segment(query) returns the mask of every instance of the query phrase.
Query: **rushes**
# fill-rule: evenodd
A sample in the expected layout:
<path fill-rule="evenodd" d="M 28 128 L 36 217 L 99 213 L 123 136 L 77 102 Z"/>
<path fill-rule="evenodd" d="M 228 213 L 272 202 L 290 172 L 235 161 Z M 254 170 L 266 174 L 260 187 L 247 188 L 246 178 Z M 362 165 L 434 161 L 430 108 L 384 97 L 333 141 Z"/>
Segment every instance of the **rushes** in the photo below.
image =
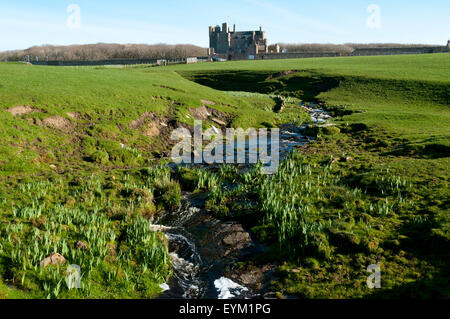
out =
<path fill-rule="evenodd" d="M 199 169 L 197 172 L 198 179 L 197 184 L 197 189 L 203 189 L 212 190 L 219 186 L 220 184 L 220 180 L 219 176 L 215 174 L 203 169 Z"/>
<path fill-rule="evenodd" d="M 315 177 L 313 171 L 317 167 L 302 163 L 300 164 L 291 157 L 282 163 L 279 170 L 275 176 L 265 183 L 263 183 L 259 192 L 259 197 L 262 201 L 261 205 L 262 209 L 266 214 L 265 219 L 267 224 L 273 224 L 278 233 L 278 238 L 280 246 L 291 252 L 297 253 L 307 248 L 312 234 L 324 231 L 327 226 L 315 218 L 318 214 L 318 212 L 313 204 L 317 198 L 321 196 L 320 187 L 327 183 L 327 173 L 325 170 Z"/>
<path fill-rule="evenodd" d="M 173 183 L 170 179 L 170 170 L 162 168 L 148 168 L 140 178 L 125 174 L 117 184 L 120 194 L 126 194 L 125 198 L 107 196 L 105 190 L 105 179 L 95 175 L 71 187 L 59 180 L 54 184 L 50 182 L 39 182 L 23 184 L 17 188 L 21 193 L 20 205 L 14 205 L 10 212 L 13 220 L 6 224 L 0 222 L 0 257 L 7 257 L 14 284 L 32 291 L 40 298 L 95 297 L 104 295 L 105 291 L 139 297 L 156 295 L 159 291 L 159 284 L 167 281 L 171 273 L 171 266 L 166 238 L 163 234 L 150 232 L 150 221 L 133 213 L 132 207 L 144 200 L 154 200 L 152 195 L 158 181 Z M 68 290 L 65 280 L 67 267 L 72 264 L 80 266 L 82 273 L 81 289 Z M 65 264 L 40 267 L 38 263 L 54 252 L 61 254 L 66 260 Z M 113 207 L 117 207 L 130 211 L 123 219 L 111 219 L 107 212 Z M 137 189 L 141 189 L 146 198 L 129 196 Z M 83 242 L 86 248 L 76 247 L 79 241 Z M 58 198 L 70 198 L 70 204 L 63 204 L 68 200 Z M 99 287 L 111 287 L 106 290 Z"/>
<path fill-rule="evenodd" d="M 273 232 L 281 252 L 290 258 L 297 258 L 306 254 L 327 257 L 333 252 L 329 242 L 330 234 L 336 233 L 340 236 L 375 236 L 374 219 L 385 220 L 410 209 L 412 204 L 408 194 L 411 184 L 403 179 L 393 175 L 367 173 L 366 180 L 359 185 L 347 186 L 345 172 L 338 168 L 334 168 L 327 162 L 309 162 L 307 158 L 298 153 L 293 153 L 281 163 L 277 173 L 272 176 L 262 174 L 260 165 L 254 167 L 248 172 L 244 174 L 233 173 L 229 168 L 223 168 L 219 174 L 240 183 L 229 191 L 221 187 L 211 190 L 207 208 L 219 215 L 239 217 L 243 214 L 253 214 L 258 226 Z M 375 194 L 367 192 L 367 180 L 372 190 L 376 187 Z M 253 205 L 245 206 L 245 202 L 253 198 Z M 355 241 L 362 241 L 361 237 Z"/>
<path fill-rule="evenodd" d="M 167 271 L 170 266 L 170 260 L 168 250 L 168 246 L 164 235 L 163 234 L 150 231 L 150 222 L 142 217 L 135 217 L 128 221 L 129 225 L 126 229 L 126 239 L 130 247 L 135 247 L 134 259 L 141 265 L 141 269 L 144 274 L 149 270 L 155 274 L 165 271 Z"/>

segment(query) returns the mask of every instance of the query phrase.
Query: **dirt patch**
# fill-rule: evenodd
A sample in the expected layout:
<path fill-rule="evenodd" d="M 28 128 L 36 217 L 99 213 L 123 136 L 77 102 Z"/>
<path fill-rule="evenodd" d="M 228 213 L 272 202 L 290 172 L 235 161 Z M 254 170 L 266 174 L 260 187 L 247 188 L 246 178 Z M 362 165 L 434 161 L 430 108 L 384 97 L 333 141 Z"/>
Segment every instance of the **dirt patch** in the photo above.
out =
<path fill-rule="evenodd" d="M 217 124 L 221 126 L 226 126 L 226 123 L 216 118 L 212 118 L 211 120 Z"/>
<path fill-rule="evenodd" d="M 22 116 L 28 114 L 29 114 L 35 111 L 34 109 L 28 106 L 15 106 L 5 110 L 14 116 Z"/>
<path fill-rule="evenodd" d="M 195 119 L 200 120 L 207 120 L 211 114 L 210 112 L 204 104 L 202 107 L 194 109 L 193 108 L 189 109 L 190 113 L 194 116 Z"/>
<path fill-rule="evenodd" d="M 221 126 L 227 126 L 232 122 L 233 118 L 233 116 L 228 115 L 219 111 L 214 109 L 210 109 L 212 116 L 211 120 L 217 124 Z"/>
<path fill-rule="evenodd" d="M 206 100 L 201 100 L 202 104 L 205 105 L 216 105 L 216 103 L 212 101 Z"/>
<path fill-rule="evenodd" d="M 153 120 L 155 117 L 155 115 L 149 112 L 144 112 L 137 120 L 133 120 L 129 125 L 130 128 L 133 129 L 138 129 L 142 127 L 146 124 L 147 120 Z"/>
<path fill-rule="evenodd" d="M 72 118 L 73 119 L 79 119 L 81 117 L 79 113 L 73 112 L 69 112 L 67 113 L 66 113 L 68 117 Z"/>
<path fill-rule="evenodd" d="M 61 255 L 57 253 L 52 253 L 51 255 L 41 261 L 39 265 L 42 267 L 47 267 L 51 265 L 61 265 L 66 263 L 66 259 Z"/>
<path fill-rule="evenodd" d="M 163 88 L 163 89 L 167 89 L 172 91 L 181 92 L 186 93 L 184 92 L 186 91 L 175 88 L 163 85 L 156 85 L 156 84 L 153 86 Z"/>
<path fill-rule="evenodd" d="M 52 116 L 43 120 L 43 122 L 42 122 L 45 126 L 54 128 L 63 131 L 69 131 L 72 129 L 72 125 L 70 121 L 60 116 Z"/>
<path fill-rule="evenodd" d="M 160 134 L 160 130 L 158 126 L 159 125 L 154 122 L 150 123 L 144 133 L 145 136 L 150 137 L 154 137 L 159 135 Z"/>
<path fill-rule="evenodd" d="M 268 80 L 284 77 L 292 74 L 297 73 L 297 71 L 291 70 L 287 70 L 273 75 L 271 75 L 266 79 Z"/>
<path fill-rule="evenodd" d="M 227 123 L 231 122 L 231 118 L 225 114 L 217 110 L 210 108 L 209 108 L 204 105 L 202 107 L 194 109 L 193 108 L 189 109 L 190 112 L 195 119 L 204 121 L 205 120 L 210 120 L 221 126 L 227 126 Z"/>

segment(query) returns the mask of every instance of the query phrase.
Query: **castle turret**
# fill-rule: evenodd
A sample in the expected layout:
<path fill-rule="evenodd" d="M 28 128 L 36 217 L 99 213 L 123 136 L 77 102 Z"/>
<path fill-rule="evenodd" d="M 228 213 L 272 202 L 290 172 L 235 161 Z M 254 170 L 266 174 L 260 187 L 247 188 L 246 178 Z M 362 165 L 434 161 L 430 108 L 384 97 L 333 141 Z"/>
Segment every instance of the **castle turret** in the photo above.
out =
<path fill-rule="evenodd" d="M 280 53 L 280 45 L 278 44 L 277 43 L 275 49 L 276 53 Z"/>
<path fill-rule="evenodd" d="M 450 52 L 450 40 L 448 40 L 447 45 L 447 51 Z"/>
<path fill-rule="evenodd" d="M 222 32 L 224 33 L 228 32 L 228 23 L 224 22 L 226 23 L 223 23 L 222 28 Z"/>

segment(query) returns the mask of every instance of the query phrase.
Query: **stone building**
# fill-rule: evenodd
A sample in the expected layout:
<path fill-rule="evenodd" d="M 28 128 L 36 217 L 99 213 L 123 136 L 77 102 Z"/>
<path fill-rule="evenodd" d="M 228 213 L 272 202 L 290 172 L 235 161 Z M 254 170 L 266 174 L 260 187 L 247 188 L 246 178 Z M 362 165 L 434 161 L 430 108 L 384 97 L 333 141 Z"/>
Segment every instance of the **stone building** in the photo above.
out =
<path fill-rule="evenodd" d="M 233 59 L 233 57 L 248 57 L 262 54 L 269 53 L 269 46 L 268 41 L 266 38 L 266 34 L 261 27 L 259 31 L 251 31 L 237 32 L 235 24 L 232 32 L 227 23 L 223 23 L 222 28 L 219 26 L 213 27 L 209 27 L 209 36 L 210 40 L 209 53 L 210 57 L 216 56 L 228 59 Z"/>

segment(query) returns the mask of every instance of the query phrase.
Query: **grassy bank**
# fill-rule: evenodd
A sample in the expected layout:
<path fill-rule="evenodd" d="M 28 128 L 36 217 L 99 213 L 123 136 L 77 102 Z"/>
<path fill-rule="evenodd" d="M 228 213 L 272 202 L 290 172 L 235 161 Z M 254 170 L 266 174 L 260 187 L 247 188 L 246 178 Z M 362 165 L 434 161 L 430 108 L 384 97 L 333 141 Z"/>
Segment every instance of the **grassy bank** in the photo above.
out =
<path fill-rule="evenodd" d="M 272 288 L 281 296 L 294 295 L 305 298 L 398 297 L 431 298 L 435 297 L 448 298 L 450 293 L 448 289 L 449 198 L 448 186 L 450 145 L 449 108 L 450 83 L 447 76 L 449 55 L 432 55 L 341 59 L 312 59 L 289 61 L 239 62 L 209 65 L 207 72 L 200 66 L 179 67 L 178 72 L 187 78 L 216 89 L 271 93 L 322 102 L 335 116 L 336 128 L 317 130 L 318 140 L 307 148 L 300 150 L 283 164 L 276 176 L 269 178 L 254 171 L 254 176 L 241 176 L 234 174 L 222 180 L 224 184 L 237 180 L 239 186 L 231 191 L 223 191 L 218 187 L 212 190 L 208 207 L 216 215 L 226 219 L 239 219 L 252 229 L 255 235 L 272 249 L 265 255 L 241 267 L 245 270 L 269 262 L 282 262 Z M 379 263 L 383 272 L 383 289 L 374 292 L 366 288 L 367 265 Z"/>
<path fill-rule="evenodd" d="M 420 150 L 427 145 L 448 151 L 450 137 L 449 112 L 450 89 L 448 80 L 450 56 L 446 53 L 437 55 L 345 58 L 333 59 L 312 59 L 277 61 L 234 62 L 208 65 L 203 71 L 200 66 L 190 66 L 178 67 L 178 72 L 190 79 L 219 90 L 246 91 L 265 93 L 276 93 L 299 98 L 309 101 L 320 101 L 331 107 L 339 107 L 340 111 L 348 114 L 340 119 L 351 124 L 362 122 L 405 139 L 405 143 Z"/>
<path fill-rule="evenodd" d="M 219 218 L 241 220 L 270 250 L 241 267 L 245 269 L 268 263 L 278 263 L 278 276 L 270 287 L 281 296 L 294 295 L 307 298 L 380 297 L 448 297 L 449 186 L 449 54 L 216 63 L 155 68 L 143 66 L 120 69 L 97 67 L 75 68 L 37 67 L 20 64 L 0 64 L 0 233 L 0 297 L 69 298 L 152 298 L 160 293 L 159 285 L 170 277 L 171 271 L 166 242 L 161 234 L 148 231 L 148 218 L 164 210 L 174 210 L 179 206 L 180 188 L 209 192 L 208 209 Z M 189 171 L 175 174 L 157 166 L 161 152 L 170 150 L 170 132 L 177 127 L 190 127 L 198 111 L 204 109 L 231 127 L 271 127 L 286 122 L 305 122 L 308 116 L 298 105 L 299 100 L 323 102 L 334 115 L 337 128 L 316 130 L 317 141 L 288 159 L 271 180 L 256 169 L 244 176 L 228 166 L 213 174 Z M 68 264 L 82 264 L 84 286 L 79 291 L 68 291 L 62 279 Z M 383 290 L 374 292 L 365 287 L 366 267 L 380 262 L 383 273 Z M 68 260 L 65 265 L 42 268 L 38 263 L 55 250 Z M 271 93 L 292 97 L 283 114 L 272 112 L 276 104 L 270 97 Z M 211 117 L 205 117 L 205 126 L 218 125 Z M 235 184 L 235 190 L 223 191 L 222 184 Z"/>

